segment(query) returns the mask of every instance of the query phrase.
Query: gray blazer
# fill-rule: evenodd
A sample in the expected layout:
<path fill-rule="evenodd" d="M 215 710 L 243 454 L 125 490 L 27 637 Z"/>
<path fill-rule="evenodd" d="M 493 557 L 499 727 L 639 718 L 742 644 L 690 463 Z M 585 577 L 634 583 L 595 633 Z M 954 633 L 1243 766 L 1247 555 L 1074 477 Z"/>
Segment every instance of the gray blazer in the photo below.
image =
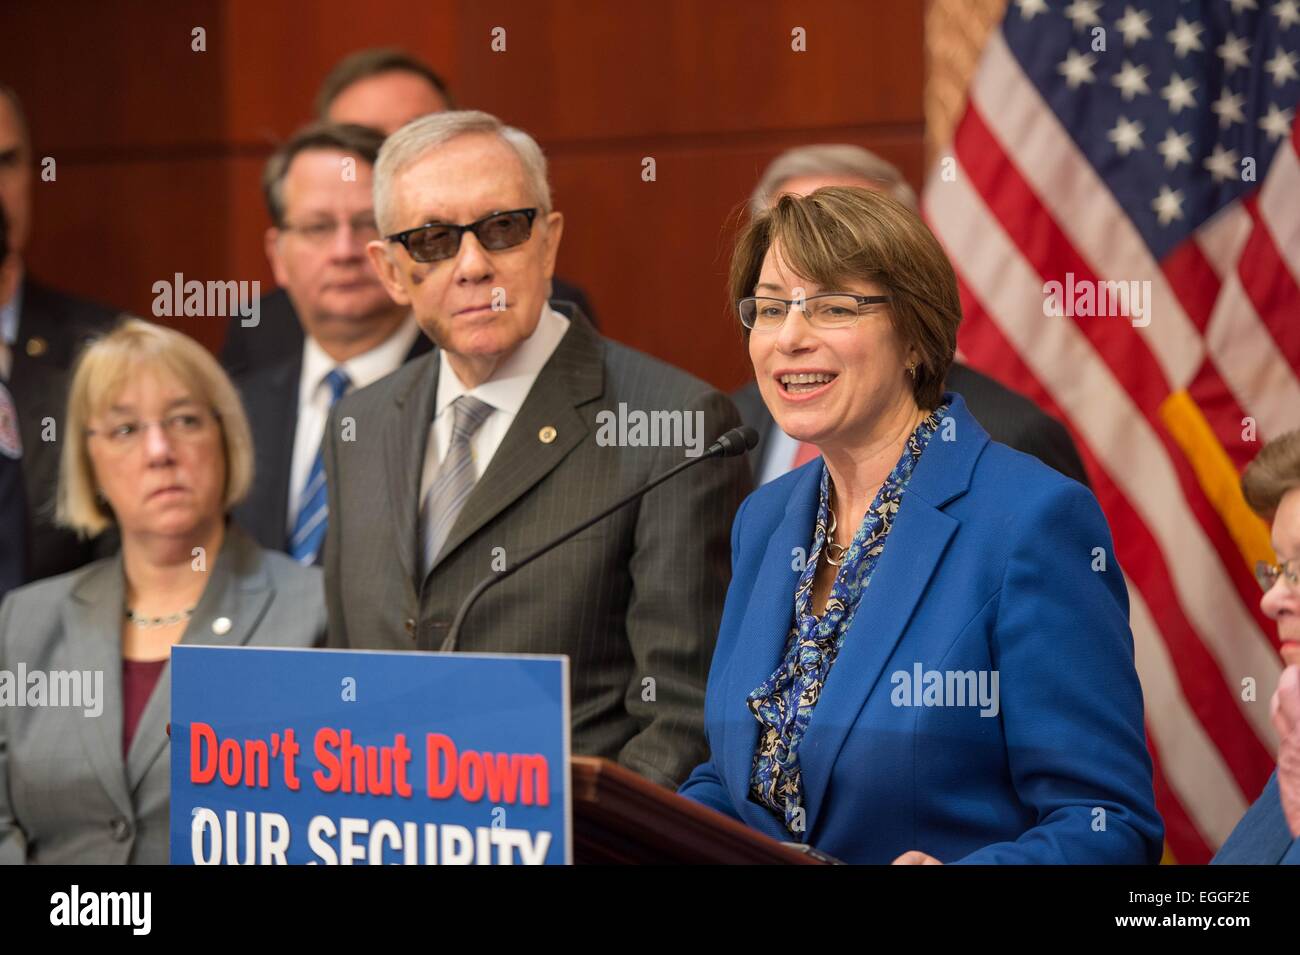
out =
<path fill-rule="evenodd" d="M 170 761 L 167 734 L 171 689 L 169 664 L 165 667 L 141 717 L 125 761 L 122 755 L 122 669 L 120 625 L 125 584 L 121 555 L 12 591 L 0 606 L 0 671 L 103 671 L 102 713 L 90 718 L 82 708 L 0 706 L 0 863 L 167 863 L 169 856 Z M 284 555 L 263 551 L 234 525 L 228 525 L 223 546 L 182 640 L 182 644 L 301 646 L 320 645 L 326 627 L 320 569 L 302 567 Z M 232 624 L 224 634 L 213 623 L 223 616 Z"/>
<path fill-rule="evenodd" d="M 606 446 L 600 439 L 600 411 L 702 412 L 704 445 L 741 421 L 725 395 L 678 369 L 599 336 L 581 313 L 577 315 L 539 376 L 498 449 L 465 503 L 427 579 L 418 579 L 419 487 L 440 369 L 438 349 L 336 403 L 324 443 L 330 518 L 324 556 L 331 646 L 391 650 L 407 649 L 566 654 L 570 657 L 572 752 L 611 758 L 661 784 L 675 787 L 708 754 L 703 729 L 704 688 L 730 574 L 729 526 L 752 481 L 746 461 L 737 458 L 703 461 L 489 589 L 473 608 L 454 648 L 448 644 L 449 623 L 474 584 L 685 459 L 683 447 Z"/>

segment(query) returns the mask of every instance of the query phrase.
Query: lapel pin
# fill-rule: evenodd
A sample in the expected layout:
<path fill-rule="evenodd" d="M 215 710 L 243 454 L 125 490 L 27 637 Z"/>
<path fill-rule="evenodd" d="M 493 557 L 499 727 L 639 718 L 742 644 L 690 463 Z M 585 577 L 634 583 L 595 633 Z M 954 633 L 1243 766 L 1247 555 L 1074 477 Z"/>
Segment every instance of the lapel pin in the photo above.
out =
<path fill-rule="evenodd" d="M 552 426 L 548 425 L 539 430 L 538 437 L 542 443 L 547 444 L 554 442 L 557 436 L 557 430 Z"/>
<path fill-rule="evenodd" d="M 34 336 L 28 339 L 25 346 L 28 357 L 39 357 L 45 353 L 47 349 L 47 343 L 41 336 Z"/>
<path fill-rule="evenodd" d="M 232 626 L 231 620 L 227 617 L 222 616 L 215 619 L 211 626 L 213 633 L 220 636 L 228 633 Z"/>

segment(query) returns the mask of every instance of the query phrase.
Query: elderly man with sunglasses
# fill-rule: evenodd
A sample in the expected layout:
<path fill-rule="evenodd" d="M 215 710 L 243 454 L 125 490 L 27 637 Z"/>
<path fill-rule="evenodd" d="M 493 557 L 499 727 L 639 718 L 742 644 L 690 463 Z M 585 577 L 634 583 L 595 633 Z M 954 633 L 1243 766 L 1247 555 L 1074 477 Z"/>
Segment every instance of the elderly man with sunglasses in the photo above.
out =
<path fill-rule="evenodd" d="M 436 349 L 381 381 L 344 398 L 334 409 L 323 446 L 330 518 L 325 550 L 330 645 L 339 647 L 565 654 L 570 658 L 572 751 L 611 758 L 664 785 L 675 786 L 704 754 L 703 689 L 730 573 L 729 527 L 751 483 L 746 462 L 735 458 L 701 462 L 486 590 L 455 637 L 449 627 L 469 590 L 695 453 L 682 422 L 690 422 L 706 443 L 741 422 L 731 401 L 701 380 L 599 336 L 581 312 L 565 318 L 547 304 L 564 219 L 551 205 L 545 159 L 533 138 L 482 112 L 439 113 L 413 121 L 386 140 L 375 167 L 374 206 L 382 238 L 369 243 L 370 260 L 394 301 L 409 306 Z M 610 436 L 602 421 L 637 413 L 679 426 Z"/>

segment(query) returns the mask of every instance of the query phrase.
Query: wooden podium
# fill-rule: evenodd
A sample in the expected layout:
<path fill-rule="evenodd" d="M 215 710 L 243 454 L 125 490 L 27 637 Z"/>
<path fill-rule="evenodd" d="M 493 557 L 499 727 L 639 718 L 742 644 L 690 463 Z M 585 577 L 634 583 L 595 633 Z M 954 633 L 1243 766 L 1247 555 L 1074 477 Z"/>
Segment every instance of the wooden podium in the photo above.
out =
<path fill-rule="evenodd" d="M 680 796 L 606 759 L 576 756 L 571 758 L 574 862 L 583 864 L 824 864 L 820 859 L 783 844 L 705 806 Z"/>

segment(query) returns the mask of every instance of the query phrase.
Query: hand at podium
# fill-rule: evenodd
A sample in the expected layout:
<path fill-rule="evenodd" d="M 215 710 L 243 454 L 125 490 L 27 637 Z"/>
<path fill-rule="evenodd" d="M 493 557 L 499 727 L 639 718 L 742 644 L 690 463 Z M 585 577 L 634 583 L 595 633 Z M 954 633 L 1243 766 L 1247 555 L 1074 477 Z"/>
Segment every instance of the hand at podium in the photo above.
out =
<path fill-rule="evenodd" d="M 918 850 L 912 850 L 902 854 L 891 863 L 893 865 L 944 865 L 941 861 L 925 853 Z"/>

